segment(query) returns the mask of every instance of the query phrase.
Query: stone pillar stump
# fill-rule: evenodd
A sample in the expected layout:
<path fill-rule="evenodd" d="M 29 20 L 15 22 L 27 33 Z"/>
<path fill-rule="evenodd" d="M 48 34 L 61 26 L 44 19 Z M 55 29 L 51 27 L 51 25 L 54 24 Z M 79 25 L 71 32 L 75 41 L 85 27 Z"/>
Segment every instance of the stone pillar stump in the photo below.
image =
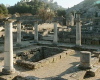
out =
<path fill-rule="evenodd" d="M 82 69 L 91 69 L 91 52 L 87 51 L 81 51 L 80 54 L 80 63 L 79 67 Z"/>

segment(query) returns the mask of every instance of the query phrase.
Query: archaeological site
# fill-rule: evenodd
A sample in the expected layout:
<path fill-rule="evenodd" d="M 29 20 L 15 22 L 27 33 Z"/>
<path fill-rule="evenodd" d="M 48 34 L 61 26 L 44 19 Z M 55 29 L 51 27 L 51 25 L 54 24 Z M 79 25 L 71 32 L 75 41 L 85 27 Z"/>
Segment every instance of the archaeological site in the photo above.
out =
<path fill-rule="evenodd" d="M 100 0 L 79 0 L 79 2 L 75 1 L 65 0 L 61 1 L 61 0 L 21 0 L 18 2 L 18 0 L 14 0 L 18 3 L 16 3 L 12 1 L 13 2 L 8 2 L 6 0 L 7 5 L 6 6 L 4 1 L 0 1 L 0 80 L 100 80 Z M 63 3 L 63 5 L 61 4 L 59 3 Z M 11 4 L 13 3 L 14 5 Z M 69 6 L 67 5 L 70 4 Z M 64 8 L 67 7 L 69 8 Z"/>

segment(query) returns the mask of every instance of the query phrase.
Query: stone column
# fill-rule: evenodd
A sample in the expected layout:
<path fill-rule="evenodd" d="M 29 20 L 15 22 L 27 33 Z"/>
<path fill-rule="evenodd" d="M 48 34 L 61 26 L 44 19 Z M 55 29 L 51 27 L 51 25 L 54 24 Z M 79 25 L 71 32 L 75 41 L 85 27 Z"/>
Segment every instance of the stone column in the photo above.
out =
<path fill-rule="evenodd" d="M 54 26 L 54 36 L 53 43 L 56 44 L 58 43 L 58 39 L 57 30 L 57 23 L 55 21 Z"/>
<path fill-rule="evenodd" d="M 71 14 L 71 26 L 74 26 L 74 17 L 72 13 Z"/>
<path fill-rule="evenodd" d="M 34 40 L 36 42 L 38 42 L 38 22 L 35 22 L 34 28 L 35 28 Z"/>
<path fill-rule="evenodd" d="M 76 11 L 74 11 L 74 18 L 76 18 Z"/>
<path fill-rule="evenodd" d="M 20 46 L 21 42 L 21 22 L 17 22 L 17 44 L 19 44 Z"/>
<path fill-rule="evenodd" d="M 14 73 L 15 69 L 14 71 L 13 62 L 13 38 L 12 29 L 14 20 L 10 19 L 9 19 L 5 21 L 5 35 L 4 48 L 4 67 L 2 71 L 4 74 L 9 74 Z"/>
<path fill-rule="evenodd" d="M 81 28 L 80 17 L 80 13 L 77 13 L 76 16 L 76 46 L 81 46 Z"/>
<path fill-rule="evenodd" d="M 81 51 L 80 54 L 80 63 L 79 68 L 84 69 L 90 69 L 91 67 L 91 52 L 87 51 Z"/>

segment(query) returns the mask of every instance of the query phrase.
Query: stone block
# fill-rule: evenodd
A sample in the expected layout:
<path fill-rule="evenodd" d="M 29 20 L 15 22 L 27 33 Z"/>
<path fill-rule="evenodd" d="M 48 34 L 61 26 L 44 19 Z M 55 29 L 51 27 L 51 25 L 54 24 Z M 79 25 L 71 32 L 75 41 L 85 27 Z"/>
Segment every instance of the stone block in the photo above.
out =
<path fill-rule="evenodd" d="M 87 70 L 87 75 L 88 73 L 91 77 L 95 77 L 97 74 L 100 68 L 100 66 L 93 66 L 93 68 L 88 71 Z"/>
<path fill-rule="evenodd" d="M 86 71 L 76 71 L 78 72 L 74 72 L 70 77 L 68 80 L 83 80 L 84 77 L 86 73 Z"/>
<path fill-rule="evenodd" d="M 45 59 L 49 61 L 49 63 L 52 63 L 53 62 L 53 58 L 51 57 Z"/>
<path fill-rule="evenodd" d="M 53 62 L 57 62 L 57 57 L 56 56 L 52 56 L 53 58 Z"/>
<path fill-rule="evenodd" d="M 61 59 L 59 54 L 56 54 L 55 56 L 57 60 L 57 61 Z"/>
<path fill-rule="evenodd" d="M 67 54 L 66 56 L 66 53 L 60 53 L 60 57 L 61 59 L 66 58 Z"/>
<path fill-rule="evenodd" d="M 40 63 L 42 67 L 50 63 L 49 62 L 49 61 L 45 59 L 38 62 Z"/>
<path fill-rule="evenodd" d="M 33 66 L 34 64 L 33 69 L 36 69 L 41 67 L 41 63 L 37 62 L 33 63 Z"/>
<path fill-rule="evenodd" d="M 75 53 L 75 50 L 72 50 L 70 49 L 66 51 L 67 55 L 70 55 Z"/>

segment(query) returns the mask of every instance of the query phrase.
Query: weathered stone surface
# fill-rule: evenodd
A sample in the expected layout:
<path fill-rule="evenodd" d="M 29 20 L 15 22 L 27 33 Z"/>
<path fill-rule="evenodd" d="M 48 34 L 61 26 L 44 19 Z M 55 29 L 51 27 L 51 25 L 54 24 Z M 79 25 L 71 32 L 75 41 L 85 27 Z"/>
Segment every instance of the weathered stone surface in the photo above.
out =
<path fill-rule="evenodd" d="M 17 73 L 13 73 L 15 74 L 7 75 L 2 75 L 1 73 L 0 80 L 14 80 L 12 79 L 18 75 Z M 23 79 L 22 78 L 22 80 L 23 80 Z"/>
<path fill-rule="evenodd" d="M 69 78 L 68 80 L 83 80 L 84 77 L 86 73 L 86 71 L 78 71 L 74 73 L 70 76 L 71 78 L 72 79 Z"/>
<path fill-rule="evenodd" d="M 67 57 L 68 54 L 72 54 L 76 51 L 69 49 L 54 48 L 42 47 L 43 48 L 33 49 L 29 50 L 17 53 L 17 55 L 15 55 L 19 57 L 18 58 L 16 57 L 16 59 L 20 59 L 22 60 L 17 60 L 16 62 L 17 64 L 30 69 L 36 69 L 47 65 L 53 62 L 56 62 L 62 59 Z"/>
<path fill-rule="evenodd" d="M 89 75 L 92 77 L 95 77 L 96 76 L 98 71 L 100 68 L 100 66 L 93 66 L 92 69 L 88 70 L 87 73 Z"/>
<path fill-rule="evenodd" d="M 79 65 L 80 69 L 90 69 L 92 65 L 91 64 L 91 52 L 87 51 L 81 51 L 80 54 L 80 67 Z"/>

